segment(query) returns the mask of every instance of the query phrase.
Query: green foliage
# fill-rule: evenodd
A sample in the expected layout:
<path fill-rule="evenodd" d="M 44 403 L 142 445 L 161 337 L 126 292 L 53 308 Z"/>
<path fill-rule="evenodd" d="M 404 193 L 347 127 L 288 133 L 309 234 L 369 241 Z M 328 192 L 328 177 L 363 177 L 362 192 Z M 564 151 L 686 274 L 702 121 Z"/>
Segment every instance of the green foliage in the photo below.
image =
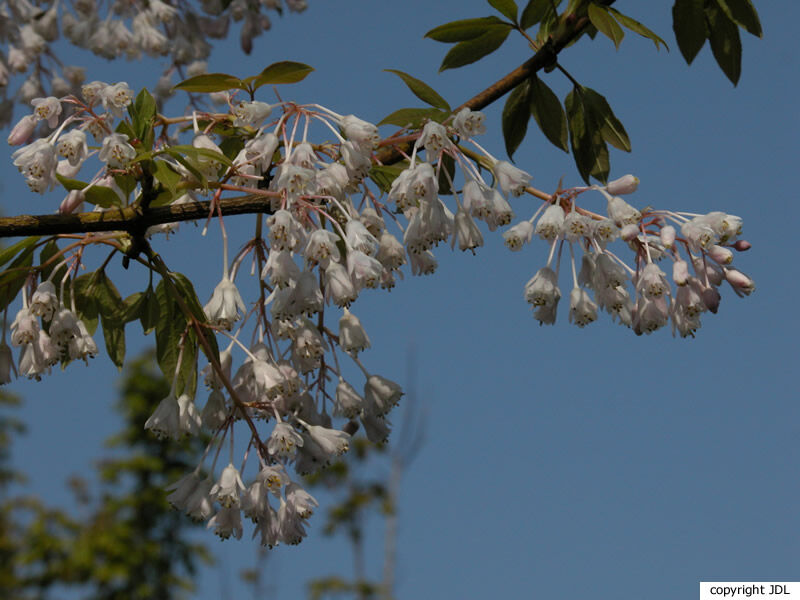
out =
<path fill-rule="evenodd" d="M 209 93 L 225 91 L 233 89 L 240 89 L 252 93 L 260 87 L 267 84 L 283 84 L 299 82 L 312 72 L 313 68 L 305 64 L 291 61 L 283 61 L 269 65 L 259 75 L 243 79 L 227 74 L 220 73 L 204 74 L 189 78 L 177 84 L 173 89 L 201 93 Z"/>
<path fill-rule="evenodd" d="M 148 434 L 143 425 L 161 399 L 168 394 L 169 384 L 154 370 L 152 356 L 147 355 L 132 362 L 122 385 L 122 393 L 117 405 L 125 426 L 107 444 L 117 450 L 116 457 L 102 461 L 98 466 L 100 489 L 93 497 L 86 482 L 75 477 L 70 484 L 82 508 L 77 516 L 47 506 L 40 500 L 30 497 L 4 498 L 8 483 L 15 475 L 7 468 L 10 433 L 21 430 L 20 424 L 0 414 L 0 488 L 0 598 L 46 600 L 65 587 L 75 587 L 81 590 L 83 598 L 94 600 L 139 600 L 184 598 L 192 588 L 191 579 L 200 562 L 209 562 L 209 555 L 205 547 L 188 541 L 187 532 L 195 525 L 167 505 L 164 488 L 192 469 L 207 440 L 194 437 L 181 441 L 160 441 Z M 0 406 L 11 403 L 10 397 L 0 393 Z"/>
<path fill-rule="evenodd" d="M 429 86 L 423 82 L 399 70 L 385 69 L 385 71 L 393 73 L 399 76 L 414 94 L 420 99 L 433 107 L 447 111 L 451 111 L 450 106 L 445 99 Z"/>

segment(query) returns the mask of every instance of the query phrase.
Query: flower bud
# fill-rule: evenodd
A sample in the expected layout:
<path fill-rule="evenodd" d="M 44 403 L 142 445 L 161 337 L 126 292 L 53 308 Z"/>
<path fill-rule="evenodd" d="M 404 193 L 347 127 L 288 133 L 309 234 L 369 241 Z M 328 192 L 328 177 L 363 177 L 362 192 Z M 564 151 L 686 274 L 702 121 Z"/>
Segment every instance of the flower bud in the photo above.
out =
<path fill-rule="evenodd" d="M 26 115 L 15 125 L 7 139 L 8 145 L 20 145 L 26 142 L 32 135 L 35 129 L 37 120 L 33 115 Z"/>
<path fill-rule="evenodd" d="M 688 263 L 683 260 L 676 260 L 673 266 L 673 273 L 672 277 L 675 284 L 679 286 L 683 286 L 687 284 L 689 279 Z"/>
<path fill-rule="evenodd" d="M 668 225 L 661 228 L 660 233 L 660 239 L 665 248 L 671 249 L 673 247 L 676 235 L 676 231 L 674 227 L 670 225 Z"/>
<path fill-rule="evenodd" d="M 622 227 L 620 231 L 620 238 L 624 241 L 629 242 L 637 238 L 639 233 L 639 229 L 638 225 L 634 224 L 627 224 Z"/>
<path fill-rule="evenodd" d="M 633 175 L 629 174 L 608 183 L 606 189 L 610 195 L 623 195 L 635 192 L 638 187 L 639 179 Z"/>
<path fill-rule="evenodd" d="M 751 245 L 748 241 L 744 240 L 738 240 L 731 246 L 738 251 L 744 251 L 748 250 L 752 247 Z"/>

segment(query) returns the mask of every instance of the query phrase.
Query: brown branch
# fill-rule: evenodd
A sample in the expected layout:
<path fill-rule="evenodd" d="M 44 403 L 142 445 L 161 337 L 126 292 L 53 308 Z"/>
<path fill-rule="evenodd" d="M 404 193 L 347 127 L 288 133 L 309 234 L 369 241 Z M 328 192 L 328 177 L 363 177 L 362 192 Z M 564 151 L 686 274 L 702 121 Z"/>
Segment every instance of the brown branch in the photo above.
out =
<path fill-rule="evenodd" d="M 153 225 L 207 218 L 210 210 L 210 201 L 199 201 L 161 207 L 151 208 L 146 211 L 133 207 L 110 209 L 105 211 L 74 214 L 28 215 L 0 218 L 0 237 L 14 237 L 34 235 L 50 235 L 107 231 L 126 231 L 132 233 L 142 231 Z M 269 198 L 247 197 L 245 198 L 222 199 L 218 202 L 223 215 L 271 213 L 271 203 Z"/>
<path fill-rule="evenodd" d="M 147 209 L 146 213 L 134 207 L 71 215 L 28 215 L 0 218 L 0 238 L 36 235 L 49 235 L 121 230 L 136 234 L 150 226 L 166 223 L 208 218 L 210 203 L 205 201 Z M 465 107 L 478 111 L 496 101 L 525 80 L 546 67 L 555 65 L 558 53 L 581 35 L 589 23 L 588 17 L 576 17 L 572 15 L 562 15 L 562 20 L 557 30 L 531 58 L 508 74 L 455 109 L 454 113 Z M 232 215 L 271 212 L 269 199 L 249 198 L 219 200 L 222 215 Z M 385 146 L 375 154 L 379 164 L 393 164 L 404 159 L 400 149 L 407 154 L 411 152 L 412 144 L 408 142 L 401 145 Z M 610 5 L 614 0 L 606 0 L 603 4 Z"/>

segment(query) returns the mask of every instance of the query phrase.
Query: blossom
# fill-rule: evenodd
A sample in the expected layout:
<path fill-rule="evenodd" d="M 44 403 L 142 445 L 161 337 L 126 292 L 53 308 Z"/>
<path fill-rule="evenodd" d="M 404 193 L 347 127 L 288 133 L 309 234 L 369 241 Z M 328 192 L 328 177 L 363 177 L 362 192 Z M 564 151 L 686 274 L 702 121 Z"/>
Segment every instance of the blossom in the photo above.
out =
<path fill-rule="evenodd" d="M 562 233 L 565 220 L 564 212 L 561 206 L 557 204 L 553 204 L 548 207 L 540 218 L 536 225 L 535 232 L 541 239 L 552 242 Z"/>
<path fill-rule="evenodd" d="M 46 140 L 40 138 L 28 145 L 15 151 L 12 156 L 13 163 L 26 178 L 26 182 L 31 190 L 38 193 L 43 193 L 53 188 L 56 182 L 55 174 L 57 164 L 56 151 L 52 144 Z"/>
<path fill-rule="evenodd" d="M 477 247 L 483 246 L 483 237 L 481 233 L 470 214 L 461 206 L 456 213 L 455 218 L 451 246 L 453 248 L 457 240 L 461 251 L 472 250 Z"/>
<path fill-rule="evenodd" d="M 291 458 L 294 454 L 297 447 L 303 447 L 303 437 L 290 425 L 283 421 L 279 421 L 275 426 L 267 442 L 267 448 L 270 455 L 278 458 L 284 460 Z"/>
<path fill-rule="evenodd" d="M 204 306 L 204 311 L 210 323 L 219 327 L 230 330 L 235 322 L 241 319 L 240 311 L 243 314 L 246 310 L 246 306 L 234 283 L 226 275 L 216 287 L 209 302 Z"/>
<path fill-rule="evenodd" d="M 361 324 L 360 320 L 346 308 L 345 308 L 342 316 L 339 321 L 339 344 L 344 351 L 355 355 L 360 351 L 370 347 L 370 342 L 368 337 Z"/>
<path fill-rule="evenodd" d="M 613 196 L 616 195 L 623 195 L 635 192 L 638 187 L 639 179 L 633 175 L 628 174 L 608 183 L 606 187 L 606 191 Z"/>
<path fill-rule="evenodd" d="M 503 233 L 504 243 L 511 251 L 519 251 L 523 245 L 530 242 L 534 231 L 534 227 L 532 223 L 528 221 L 522 221 Z"/>
<path fill-rule="evenodd" d="M 444 126 L 434 121 L 428 121 L 425 125 L 420 136 L 415 143 L 415 147 L 419 148 L 424 146 L 428 160 L 434 163 L 437 158 L 438 153 L 444 149 L 448 148 L 451 144 Z"/>
<path fill-rule="evenodd" d="M 241 539 L 243 532 L 240 509 L 238 507 L 223 507 L 208 521 L 207 528 L 214 528 L 216 534 L 222 539 L 228 539 L 232 535 L 237 539 Z"/>
<path fill-rule="evenodd" d="M 570 293 L 570 304 L 569 321 L 575 323 L 578 327 L 583 327 L 597 319 L 597 306 L 589 296 L 585 289 L 575 286 Z"/>
<path fill-rule="evenodd" d="M 458 135 L 467 138 L 487 132 L 484 123 L 485 115 L 479 111 L 473 111 L 466 107 L 458 112 L 453 120 L 452 125 Z"/>
<path fill-rule="evenodd" d="M 21 118 L 13 128 L 7 139 L 7 143 L 10 145 L 19 145 L 25 143 L 31 136 L 35 130 L 37 121 L 34 115 L 26 115 Z"/>
<path fill-rule="evenodd" d="M 392 407 L 398 404 L 401 397 L 403 395 L 402 388 L 396 383 L 379 375 L 372 375 L 368 377 L 364 387 L 364 397 L 365 405 L 371 413 L 382 416 L 388 413 Z"/>
<path fill-rule="evenodd" d="M 609 196 L 607 203 L 607 213 L 610 219 L 615 222 L 617 226 L 630 225 L 637 224 L 642 217 L 641 212 L 636 209 L 621 198 L 617 196 Z"/>
<path fill-rule="evenodd" d="M 531 175 L 519 169 L 506 161 L 498 161 L 493 165 L 493 170 L 497 183 L 506 195 L 510 194 L 515 196 L 519 196 L 524 193 L 525 189 L 529 184 L 531 179 Z"/>
<path fill-rule="evenodd" d="M 308 434 L 311 438 L 321 449 L 326 454 L 330 456 L 340 455 L 346 452 L 349 448 L 350 435 L 342 431 L 316 425 L 307 425 Z"/>
<path fill-rule="evenodd" d="M 376 148 L 380 139 L 377 127 L 373 124 L 358 118 L 353 115 L 348 115 L 343 117 L 339 120 L 339 124 L 346 138 L 354 142 L 366 152 L 370 152 Z"/>
<path fill-rule="evenodd" d="M 50 128 L 55 128 L 58 124 L 59 116 L 62 111 L 61 102 L 56 98 L 51 96 L 46 98 L 36 98 L 31 101 L 31 104 L 34 108 L 34 117 L 38 120 L 46 120 Z"/>
<path fill-rule="evenodd" d="M 73 166 L 79 165 L 85 160 L 88 155 L 88 150 L 85 133 L 77 129 L 73 129 L 60 137 L 56 147 L 59 155 L 68 160 L 69 164 Z"/>
<path fill-rule="evenodd" d="M 329 303 L 331 300 L 338 306 L 342 307 L 349 306 L 356 299 L 358 294 L 354 285 L 346 269 L 339 262 L 331 261 L 325 269 L 324 281 L 325 283 L 325 298 Z"/>
<path fill-rule="evenodd" d="M 190 396 L 186 394 L 176 397 L 174 390 L 161 401 L 154 412 L 145 423 L 144 428 L 150 430 L 159 438 L 167 438 L 178 439 L 186 433 L 195 435 L 200 428 L 201 419 Z"/>
<path fill-rule="evenodd" d="M 240 493 L 246 490 L 238 470 L 231 462 L 223 470 L 218 481 L 211 489 L 209 493 L 216 500 L 225 508 L 238 507 L 240 503 Z"/>
<path fill-rule="evenodd" d="M 352 385 L 340 377 L 337 385 L 335 399 L 336 397 L 336 406 L 334 414 L 340 416 L 350 419 L 354 418 L 360 414 L 364 404 L 364 399 L 360 396 Z"/>
<path fill-rule="evenodd" d="M 136 155 L 136 150 L 128 142 L 129 137 L 125 134 L 113 133 L 104 138 L 102 147 L 98 154 L 99 160 L 107 163 L 110 168 L 125 168 Z"/>
<path fill-rule="evenodd" d="M 234 118 L 233 125 L 237 127 L 250 126 L 258 126 L 271 114 L 272 108 L 269 104 L 259 101 L 240 101 L 233 109 Z"/>
<path fill-rule="evenodd" d="M 122 110 L 132 103 L 134 95 L 126 82 L 120 82 L 115 84 L 106 86 L 99 90 L 99 95 L 105 109 L 110 112 L 117 118 L 122 118 L 123 114 Z"/>
<path fill-rule="evenodd" d="M 56 293 L 55 285 L 51 281 L 47 280 L 40 283 L 31 298 L 29 309 L 31 314 L 42 317 L 43 321 L 50 321 L 56 308 L 58 307 L 58 299 Z"/>
<path fill-rule="evenodd" d="M 531 280 L 529 280 L 525 287 L 525 299 L 536 308 L 533 316 L 543 324 L 554 324 L 556 319 L 556 311 L 561 295 L 558 285 L 556 273 L 548 267 L 544 267 L 537 272 Z"/>

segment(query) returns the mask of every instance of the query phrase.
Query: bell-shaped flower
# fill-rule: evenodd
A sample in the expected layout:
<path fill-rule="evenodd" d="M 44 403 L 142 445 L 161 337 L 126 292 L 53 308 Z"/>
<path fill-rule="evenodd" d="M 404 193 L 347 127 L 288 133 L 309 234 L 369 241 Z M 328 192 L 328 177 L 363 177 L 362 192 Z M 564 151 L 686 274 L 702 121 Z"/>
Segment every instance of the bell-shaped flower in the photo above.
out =
<path fill-rule="evenodd" d="M 350 305 L 357 297 L 358 293 L 346 269 L 338 262 L 331 261 L 325 269 L 324 283 L 325 289 L 325 298 L 328 302 L 333 301 L 338 307 L 345 307 Z"/>
<path fill-rule="evenodd" d="M 402 388 L 396 383 L 379 375 L 370 375 L 365 383 L 364 390 L 365 411 L 381 416 L 387 414 L 394 406 L 398 404 L 401 397 L 403 395 Z"/>
<path fill-rule="evenodd" d="M 648 263 L 640 272 L 636 281 L 636 287 L 638 292 L 648 298 L 659 298 L 669 292 L 670 287 L 665 274 L 655 263 Z"/>
<path fill-rule="evenodd" d="M 272 111 L 272 107 L 267 103 L 259 101 L 240 101 L 233 109 L 234 118 L 233 125 L 236 127 L 241 127 L 248 126 L 259 127 L 264 120 L 269 117 Z"/>
<path fill-rule="evenodd" d="M 358 352 L 370 347 L 370 341 L 358 318 L 345 308 L 339 322 L 339 343 L 343 351 L 356 356 Z"/>
<path fill-rule="evenodd" d="M 274 133 L 269 132 L 267 133 L 262 133 L 255 137 L 247 141 L 244 148 L 246 152 L 247 159 L 252 162 L 256 166 L 263 172 L 268 170 L 273 158 L 275 152 L 279 144 L 279 140 Z"/>
<path fill-rule="evenodd" d="M 214 533 L 224 540 L 229 538 L 233 535 L 236 539 L 241 539 L 243 533 L 243 529 L 241 519 L 241 512 L 238 506 L 234 507 L 227 507 L 223 506 L 209 521 L 207 525 L 208 529 L 214 528 Z"/>
<path fill-rule="evenodd" d="M 284 250 L 293 251 L 305 238 L 305 234 L 300 224 L 288 210 L 284 209 L 280 209 L 266 219 L 267 224 L 270 228 L 269 235 L 270 245 L 272 250 Z"/>
<path fill-rule="evenodd" d="M 215 431 L 228 421 L 229 415 L 229 410 L 225 402 L 225 395 L 218 389 L 212 389 L 208 399 L 203 409 L 200 414 L 201 421 L 204 427 L 211 431 Z"/>
<path fill-rule="evenodd" d="M 523 245 L 531 241 L 534 230 L 534 225 L 529 221 L 521 221 L 503 233 L 504 243 L 511 251 L 519 251 Z"/>
<path fill-rule="evenodd" d="M 322 264 L 324 269 L 330 260 L 340 262 L 340 255 L 337 243 L 340 238 L 331 231 L 323 229 L 316 229 L 309 237 L 304 252 L 304 256 L 307 262 L 311 265 Z"/>
<path fill-rule="evenodd" d="M 238 470 L 231 462 L 223 470 L 218 481 L 210 490 L 210 495 L 225 508 L 238 507 L 240 503 L 240 493 L 246 490 Z"/>
<path fill-rule="evenodd" d="M 117 118 L 123 118 L 123 109 L 133 102 L 134 94 L 126 82 L 120 82 L 115 84 L 106 86 L 99 91 L 100 98 L 105 109 L 110 112 Z"/>
<path fill-rule="evenodd" d="M 69 164 L 73 166 L 81 165 L 88 155 L 88 148 L 85 133 L 78 129 L 73 129 L 68 132 L 60 136 L 56 147 L 59 155 L 68 160 Z"/>
<path fill-rule="evenodd" d="M 234 283 L 228 277 L 224 277 L 216 287 L 209 302 L 204 306 L 204 311 L 210 323 L 214 325 L 225 329 L 230 330 L 235 322 L 241 319 L 240 313 L 246 312 L 246 306 Z"/>
<path fill-rule="evenodd" d="M 570 293 L 570 302 L 569 321 L 582 328 L 597 319 L 597 304 L 594 303 L 585 289 L 575 286 Z"/>
<path fill-rule="evenodd" d="M 291 482 L 287 484 L 285 489 L 286 503 L 290 509 L 296 513 L 302 519 L 307 519 L 312 516 L 315 508 L 319 506 L 317 500 L 299 485 L 295 482 Z"/>
<path fill-rule="evenodd" d="M 525 286 L 525 300 L 535 307 L 534 316 L 542 324 L 554 324 L 556 319 L 557 306 L 561 296 L 558 286 L 557 274 L 553 270 L 548 267 L 542 267 Z"/>
<path fill-rule="evenodd" d="M 187 507 L 187 503 L 189 499 L 200 486 L 202 482 L 196 469 L 177 481 L 166 487 L 166 491 L 173 491 L 166 498 L 169 503 L 178 510 L 183 510 Z"/>
<path fill-rule="evenodd" d="M 34 108 L 34 115 L 37 120 L 45 120 L 50 128 L 56 128 L 58 125 L 59 117 L 62 111 L 61 102 L 56 98 L 51 96 L 46 98 L 36 98 L 31 101 L 31 104 Z"/>
<path fill-rule="evenodd" d="M 185 512 L 187 516 L 194 521 L 198 522 L 207 520 L 214 512 L 211 490 L 213 486 L 213 482 L 209 476 L 201 481 L 194 490 L 190 493 L 185 501 Z"/>
<path fill-rule="evenodd" d="M 555 204 L 549 206 L 544 212 L 537 223 L 535 229 L 535 233 L 542 239 L 551 242 L 562 234 L 565 218 L 564 211 L 560 205 Z"/>
<path fill-rule="evenodd" d="M 434 274 L 439 264 L 431 251 L 424 251 L 426 252 L 414 253 L 409 254 L 411 270 L 413 275 L 429 275 Z"/>
<path fill-rule="evenodd" d="M 330 457 L 344 454 L 349 448 L 350 435 L 342 431 L 315 425 L 307 425 L 306 428 L 310 437 L 322 450 L 326 454 Z"/>
<path fill-rule="evenodd" d="M 278 288 L 286 288 L 295 285 L 300 276 L 300 270 L 296 263 L 293 259 L 291 253 L 285 250 L 272 250 L 269 254 L 266 262 L 261 274 L 262 278 L 268 278 L 272 285 Z"/>
<path fill-rule="evenodd" d="M 465 107 L 458 112 L 453 120 L 452 125 L 457 134 L 465 138 L 469 138 L 486 132 L 486 128 L 484 124 L 485 116 L 481 111 L 473 111 Z"/>
<path fill-rule="evenodd" d="M 504 194 L 518 196 L 522 195 L 529 184 L 531 179 L 531 175 L 519 169 L 506 161 L 499 161 L 493 165 L 493 171 L 497 182 Z"/>
<path fill-rule="evenodd" d="M 380 236 L 378 251 L 376 257 L 379 262 L 386 268 L 392 270 L 399 269 L 406 262 L 405 248 L 395 237 L 385 229 Z"/>
<path fill-rule="evenodd" d="M 303 437 L 290 425 L 283 421 L 279 421 L 275 426 L 267 442 L 267 449 L 270 455 L 284 461 L 291 459 L 294 455 L 297 448 L 303 446 Z"/>
<path fill-rule="evenodd" d="M 352 419 L 360 414 L 364 405 L 364 400 L 349 383 L 340 377 L 335 396 L 336 401 L 334 415 Z"/>
<path fill-rule="evenodd" d="M 563 223 L 563 231 L 566 239 L 571 242 L 579 242 L 582 238 L 591 236 L 592 228 L 591 219 L 574 211 L 570 211 L 566 216 Z"/>
<path fill-rule="evenodd" d="M 360 220 L 356 219 L 350 219 L 345 226 L 346 239 L 348 246 L 371 256 L 374 255 L 378 247 L 378 240 L 371 234 Z"/>
<path fill-rule="evenodd" d="M 450 147 L 452 143 L 447 135 L 447 129 L 442 125 L 434 121 L 428 121 L 425 125 L 421 134 L 415 144 L 416 148 L 425 147 L 427 160 L 431 162 L 436 162 L 439 152 Z"/>
<path fill-rule="evenodd" d="M 378 260 L 366 254 L 359 250 L 351 250 L 347 256 L 348 272 L 355 288 L 358 290 L 364 288 L 377 288 L 381 279 L 383 267 Z"/>
<path fill-rule="evenodd" d="M 16 316 L 11 325 L 11 341 L 14 346 L 19 346 L 32 343 L 38 339 L 40 328 L 38 320 L 33 312 L 28 308 L 24 307 L 18 311 Z"/>
<path fill-rule="evenodd" d="M 29 307 L 31 314 L 39 316 L 45 321 L 50 321 L 55 311 L 59 304 L 56 292 L 55 286 L 51 281 L 47 280 L 40 283 L 33 295 L 32 295 Z"/>
<path fill-rule="evenodd" d="M 112 133 L 104 138 L 102 148 L 98 154 L 98 158 L 112 168 L 125 168 L 136 155 L 136 150 L 128 142 L 128 135 L 117 133 Z"/>
<path fill-rule="evenodd" d="M 483 237 L 472 217 L 461 205 L 457 211 L 454 220 L 454 230 L 451 244 L 451 248 L 455 246 L 457 240 L 461 251 L 470 250 L 474 252 L 474 248 L 483 246 Z"/>
<path fill-rule="evenodd" d="M 380 139 L 377 127 L 373 124 L 358 118 L 353 115 L 348 115 L 343 117 L 339 120 L 339 124 L 346 138 L 354 142 L 366 152 L 370 152 L 376 148 Z"/>
<path fill-rule="evenodd" d="M 57 157 L 55 148 L 49 141 L 40 138 L 28 145 L 12 153 L 13 163 L 26 178 L 26 182 L 31 190 L 37 193 L 43 193 L 53 188 L 56 182 L 55 176 L 57 163 Z"/>

